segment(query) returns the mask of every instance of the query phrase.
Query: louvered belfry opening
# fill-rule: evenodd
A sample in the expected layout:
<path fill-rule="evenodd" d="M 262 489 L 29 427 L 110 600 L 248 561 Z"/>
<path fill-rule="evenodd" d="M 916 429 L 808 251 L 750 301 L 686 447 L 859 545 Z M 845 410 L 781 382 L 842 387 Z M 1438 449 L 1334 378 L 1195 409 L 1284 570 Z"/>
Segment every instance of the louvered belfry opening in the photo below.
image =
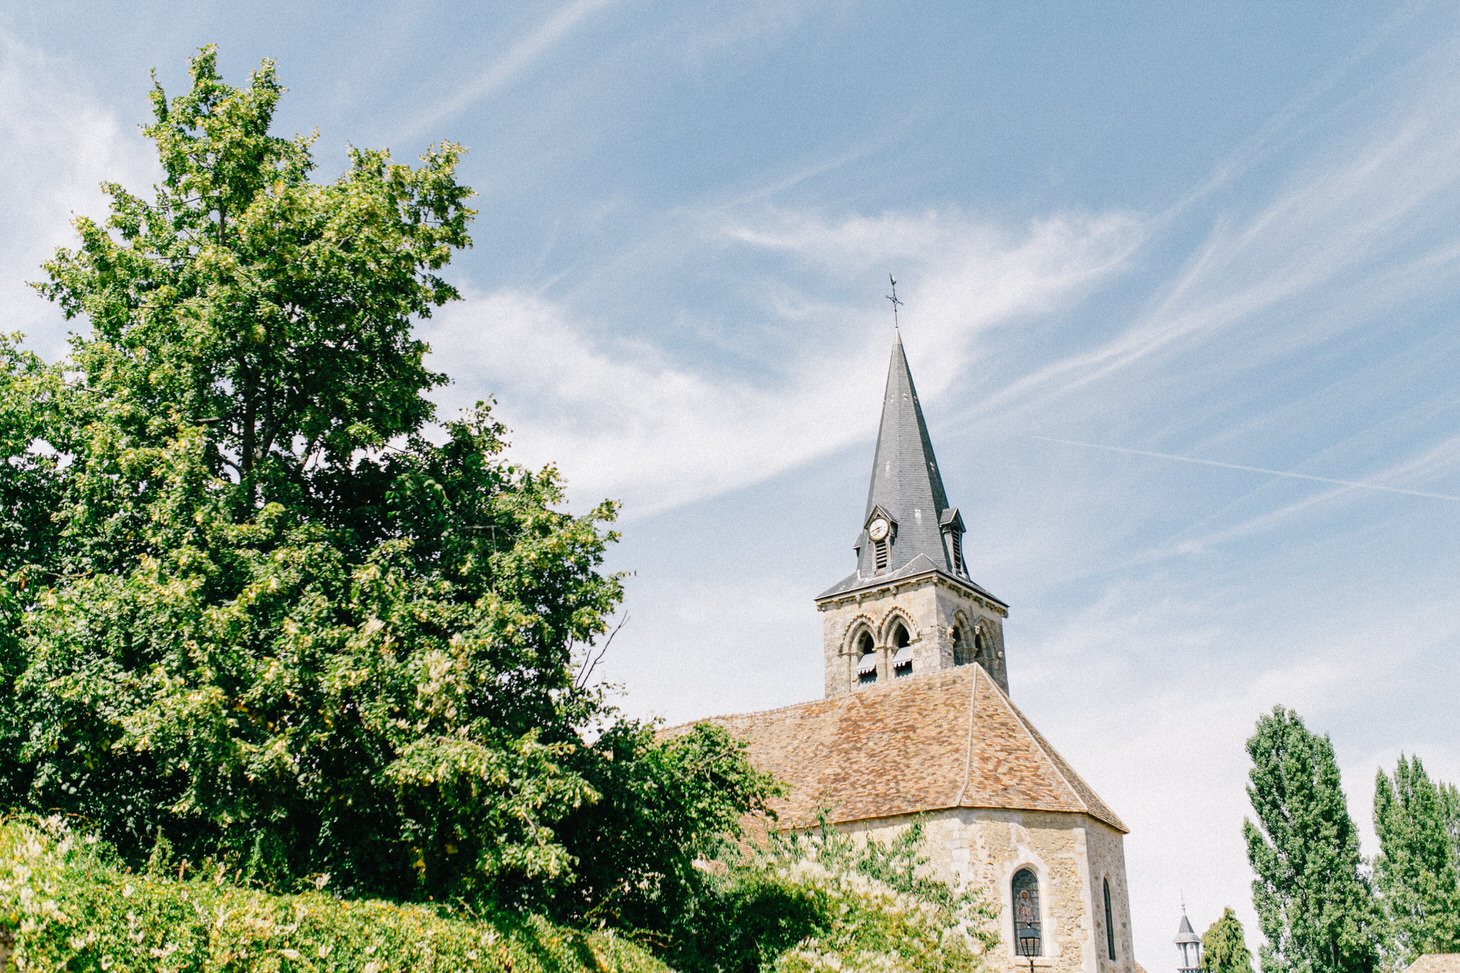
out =
<path fill-rule="evenodd" d="M 874 642 L 870 633 L 864 631 L 857 641 L 857 680 L 859 685 L 866 685 L 877 682 L 877 659 Z"/>
<path fill-rule="evenodd" d="M 910 645 L 911 638 L 905 626 L 900 623 L 895 627 L 892 641 L 894 650 L 892 662 L 893 674 L 895 678 L 899 678 L 911 675 L 913 670 L 912 651 Z"/>

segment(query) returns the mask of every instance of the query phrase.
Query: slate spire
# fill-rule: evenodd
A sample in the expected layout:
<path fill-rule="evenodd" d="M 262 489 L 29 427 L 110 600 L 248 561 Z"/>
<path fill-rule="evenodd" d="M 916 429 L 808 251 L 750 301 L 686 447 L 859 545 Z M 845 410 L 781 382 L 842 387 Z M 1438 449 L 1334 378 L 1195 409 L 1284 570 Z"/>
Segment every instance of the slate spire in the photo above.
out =
<path fill-rule="evenodd" d="M 962 532 L 962 523 L 952 524 L 958 512 L 949 508 L 944 486 L 899 333 L 895 331 L 866 511 L 865 526 L 874 520 L 874 512 L 880 510 L 894 526 L 882 572 L 893 574 L 922 554 L 936 567 L 955 575 L 966 576 L 962 563 L 955 563 L 954 551 L 945 540 L 945 532 Z M 879 573 L 873 561 L 873 544 L 863 542 L 859 568 L 864 577 Z"/>

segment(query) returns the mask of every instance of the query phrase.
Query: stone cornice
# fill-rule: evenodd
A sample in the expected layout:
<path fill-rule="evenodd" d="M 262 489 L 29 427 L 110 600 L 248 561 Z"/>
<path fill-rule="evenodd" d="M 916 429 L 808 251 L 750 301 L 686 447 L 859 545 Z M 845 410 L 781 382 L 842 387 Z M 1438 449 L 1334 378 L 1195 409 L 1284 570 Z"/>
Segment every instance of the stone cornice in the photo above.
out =
<path fill-rule="evenodd" d="M 1008 617 L 1008 606 L 939 569 L 934 568 L 911 575 L 900 577 L 874 577 L 861 586 L 816 599 L 815 603 L 819 611 L 825 611 L 851 604 L 859 604 L 886 594 L 915 589 L 931 585 L 943 587 L 968 599 L 986 610 L 1003 617 Z"/>

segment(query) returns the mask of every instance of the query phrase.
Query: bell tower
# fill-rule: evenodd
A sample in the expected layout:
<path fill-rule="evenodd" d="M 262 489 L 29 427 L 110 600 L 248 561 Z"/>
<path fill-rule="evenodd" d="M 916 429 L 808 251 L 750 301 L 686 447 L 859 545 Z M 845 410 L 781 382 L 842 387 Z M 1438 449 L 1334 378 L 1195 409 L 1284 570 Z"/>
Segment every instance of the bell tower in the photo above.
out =
<path fill-rule="evenodd" d="M 1002 625 L 1009 606 L 970 580 L 964 559 L 965 524 L 957 508 L 949 505 L 899 333 L 895 332 L 866 510 L 854 546 L 857 558 L 856 571 L 814 599 L 824 624 L 825 691 L 828 698 L 894 679 L 965 664 L 980 664 L 1007 694 Z"/>

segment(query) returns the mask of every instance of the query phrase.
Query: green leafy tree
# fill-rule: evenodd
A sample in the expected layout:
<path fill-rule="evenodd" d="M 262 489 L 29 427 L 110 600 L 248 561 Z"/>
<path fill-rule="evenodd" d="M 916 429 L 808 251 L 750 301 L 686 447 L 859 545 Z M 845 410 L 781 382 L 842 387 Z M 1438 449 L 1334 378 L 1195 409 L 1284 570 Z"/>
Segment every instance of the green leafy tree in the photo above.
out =
<path fill-rule="evenodd" d="M 1246 942 L 1243 928 L 1233 909 L 1227 907 L 1220 918 L 1209 927 L 1202 937 L 1201 944 L 1202 953 L 1200 967 L 1206 973 L 1253 973 L 1252 957 Z"/>
<path fill-rule="evenodd" d="M 1246 748 L 1253 762 L 1247 792 L 1258 821 L 1243 821 L 1249 860 L 1254 872 L 1253 897 L 1265 942 L 1260 951 L 1263 973 L 1372 973 L 1377 964 L 1374 904 L 1369 884 L 1361 869 L 1358 835 L 1346 807 L 1338 770 L 1329 738 L 1310 733 L 1296 713 L 1279 706 L 1259 720 Z"/>
<path fill-rule="evenodd" d="M 1456 870 L 1460 873 L 1460 788 L 1449 782 L 1437 782 L 1436 787 L 1445 828 L 1451 843 L 1452 857 Z"/>
<path fill-rule="evenodd" d="M 1421 954 L 1460 952 L 1460 874 L 1456 870 L 1455 847 L 1446 822 L 1446 799 L 1426 773 L 1419 758 L 1400 757 L 1392 776 L 1378 770 L 1374 800 L 1374 825 L 1381 849 L 1374 861 L 1374 881 L 1382 911 L 1386 966 L 1396 969 L 1405 967 Z"/>
<path fill-rule="evenodd" d="M 706 891 L 682 917 L 668 957 L 673 967 L 688 973 L 830 973 L 837 970 L 885 970 L 912 973 L 949 973 L 984 968 L 986 954 L 997 944 L 996 911 L 978 889 L 951 886 L 929 874 L 922 821 L 917 821 L 885 842 L 870 836 L 863 841 L 837 830 L 824 820 L 811 832 L 771 835 L 763 845 L 709 870 Z"/>
<path fill-rule="evenodd" d="M 38 579 L 45 576 L 54 559 L 58 529 L 51 515 L 59 505 L 57 456 L 43 438 L 61 384 L 59 372 L 45 365 L 39 358 L 18 348 L 18 336 L 0 334 L 0 695 L 8 700 L 15 672 L 20 668 L 23 650 L 20 633 L 27 604 L 32 600 Z M 13 706 L 0 705 L 0 765 L 15 765 L 27 728 Z M 24 797 L 14 781 L 0 772 L 0 808 L 17 805 Z"/>
<path fill-rule="evenodd" d="M 767 798 L 780 789 L 771 777 L 751 767 L 744 758 L 744 745 L 715 724 L 697 724 L 662 738 L 652 725 L 626 720 L 613 725 L 588 748 L 580 751 L 574 765 L 598 795 L 598 800 L 573 811 L 560 830 L 565 846 L 578 862 L 572 884 L 555 901 L 560 918 L 608 924 L 632 930 L 661 945 L 676 938 L 683 916 L 693 912 L 706 893 L 709 876 L 704 863 L 735 853 L 746 811 L 765 812 Z"/>
<path fill-rule="evenodd" d="M 1 613 L 0 800 L 87 817 L 133 866 L 212 869 L 280 889 L 324 878 L 338 891 L 406 899 L 461 899 L 478 906 L 547 908 L 550 897 L 583 902 L 607 887 L 608 850 L 585 847 L 582 820 L 590 805 L 613 809 L 608 822 L 665 826 L 630 862 L 643 887 L 683 873 L 685 857 L 733 833 L 767 786 L 723 740 L 695 754 L 615 721 L 601 691 L 575 678 L 575 658 L 602 633 L 621 596 L 620 578 L 600 571 L 614 505 L 571 516 L 555 470 L 525 470 L 503 461 L 504 431 L 483 406 L 437 428 L 426 392 L 445 379 L 427 368 L 411 322 L 457 295 L 440 274 L 454 250 L 468 245 L 469 191 L 454 178 L 459 149 L 444 144 L 408 167 L 375 150 L 353 150 L 343 176 L 316 179 L 309 140 L 269 134 L 281 88 L 268 61 L 240 89 L 223 82 L 211 47 L 192 60 L 192 90 L 172 100 L 154 86 L 150 127 L 165 177 L 148 200 L 112 184 L 106 221 L 76 220 L 81 244 L 56 254 L 39 289 L 90 326 L 56 368 L 0 344 L 0 447 L 12 475 L 0 483 Z M 684 807 L 644 808 L 656 768 L 678 773 Z M 688 773 L 737 782 L 717 803 L 691 791 Z"/>

